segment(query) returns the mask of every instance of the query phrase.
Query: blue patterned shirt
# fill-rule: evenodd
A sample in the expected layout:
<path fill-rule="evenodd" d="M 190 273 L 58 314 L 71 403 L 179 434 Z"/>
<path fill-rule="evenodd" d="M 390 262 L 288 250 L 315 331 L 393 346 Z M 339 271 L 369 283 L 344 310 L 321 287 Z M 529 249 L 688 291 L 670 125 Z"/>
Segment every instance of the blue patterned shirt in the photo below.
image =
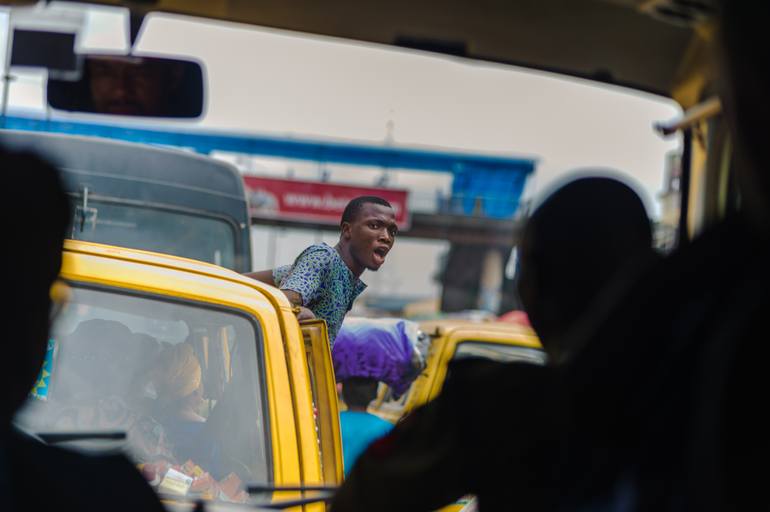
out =
<path fill-rule="evenodd" d="M 354 300 L 367 286 L 353 274 L 335 248 L 324 243 L 310 246 L 299 255 L 293 265 L 280 266 L 273 270 L 274 281 L 280 289 L 295 291 L 301 295 L 303 305 L 312 311 L 317 317 L 325 320 L 328 324 L 330 341 L 333 343 L 345 316 L 352 306 Z"/>

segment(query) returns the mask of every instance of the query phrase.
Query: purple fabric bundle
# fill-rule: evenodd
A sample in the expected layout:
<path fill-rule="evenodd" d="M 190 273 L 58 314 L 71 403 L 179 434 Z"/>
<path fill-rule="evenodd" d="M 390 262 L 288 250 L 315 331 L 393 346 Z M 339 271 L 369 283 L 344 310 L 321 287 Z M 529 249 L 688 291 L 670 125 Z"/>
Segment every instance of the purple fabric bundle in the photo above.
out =
<path fill-rule="evenodd" d="M 410 340 L 410 332 L 416 332 L 412 322 L 399 319 L 381 320 L 366 320 L 346 321 L 342 326 L 334 343 L 332 354 L 336 379 L 338 383 L 352 377 L 369 378 L 384 382 L 398 395 L 403 394 L 417 375 L 413 368 L 415 352 L 414 342 Z"/>

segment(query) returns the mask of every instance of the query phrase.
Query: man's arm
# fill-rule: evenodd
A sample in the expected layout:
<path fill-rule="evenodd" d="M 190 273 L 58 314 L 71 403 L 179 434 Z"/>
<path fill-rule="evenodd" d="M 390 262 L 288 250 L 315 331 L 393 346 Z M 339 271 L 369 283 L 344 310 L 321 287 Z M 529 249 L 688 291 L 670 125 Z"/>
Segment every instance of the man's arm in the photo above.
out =
<path fill-rule="evenodd" d="M 294 307 L 299 307 L 299 311 L 297 315 L 298 320 L 312 319 L 316 317 L 313 312 L 303 306 L 302 296 L 297 292 L 293 290 L 284 289 L 281 290 Z M 274 270 L 267 270 L 245 273 L 243 274 L 247 277 L 254 279 L 272 286 L 276 286 L 274 275 Z"/>
<path fill-rule="evenodd" d="M 271 268 L 270 270 L 266 270 L 247 273 L 244 273 L 245 276 L 275 287 L 279 286 L 275 281 L 275 271 Z M 281 290 L 291 303 L 294 306 L 303 306 L 303 303 L 301 294 L 293 290 L 285 289 Z"/>
<path fill-rule="evenodd" d="M 254 279 L 272 286 L 276 286 L 274 279 L 273 269 L 269 269 L 271 270 L 267 270 L 252 272 L 244 273 L 245 276 Z"/>
<path fill-rule="evenodd" d="M 297 315 L 297 319 L 300 321 L 305 320 L 312 319 L 316 318 L 314 313 L 309 309 L 302 305 L 302 299 L 301 295 L 297 292 L 293 290 L 285 289 L 281 290 L 291 303 L 294 307 L 299 308 Z"/>
<path fill-rule="evenodd" d="M 300 254 L 281 281 L 280 288 L 294 306 L 300 306 L 298 320 L 316 318 L 311 310 L 306 308 L 317 298 L 322 288 L 323 280 L 327 274 L 331 259 L 329 251 L 319 246 L 312 246 Z"/>
<path fill-rule="evenodd" d="M 300 254 L 293 265 L 288 265 L 269 270 L 246 273 L 246 276 L 273 286 L 279 287 L 293 306 L 299 308 L 297 314 L 298 320 L 315 319 L 315 314 L 306 306 L 314 300 L 318 293 L 322 283 L 323 278 L 328 270 L 331 258 L 329 251 L 319 246 L 312 246 Z"/>

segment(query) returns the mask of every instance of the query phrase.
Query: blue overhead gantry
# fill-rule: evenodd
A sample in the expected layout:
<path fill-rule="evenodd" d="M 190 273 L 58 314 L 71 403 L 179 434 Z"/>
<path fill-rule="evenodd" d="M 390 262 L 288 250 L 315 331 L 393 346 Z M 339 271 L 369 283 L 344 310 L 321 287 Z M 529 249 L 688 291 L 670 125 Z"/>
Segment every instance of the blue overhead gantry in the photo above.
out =
<path fill-rule="evenodd" d="M 441 213 L 483 217 L 503 220 L 512 218 L 516 211 L 528 176 L 535 170 L 536 160 L 426 149 L 280 138 L 260 135 L 226 133 L 175 127 L 151 129 L 100 123 L 64 120 L 49 120 L 29 117 L 6 116 L 3 128 L 16 130 L 37 131 L 100 137 L 142 143 L 189 148 L 204 154 L 220 151 L 320 162 L 380 167 L 394 169 L 449 172 L 453 174 L 452 197 Z"/>

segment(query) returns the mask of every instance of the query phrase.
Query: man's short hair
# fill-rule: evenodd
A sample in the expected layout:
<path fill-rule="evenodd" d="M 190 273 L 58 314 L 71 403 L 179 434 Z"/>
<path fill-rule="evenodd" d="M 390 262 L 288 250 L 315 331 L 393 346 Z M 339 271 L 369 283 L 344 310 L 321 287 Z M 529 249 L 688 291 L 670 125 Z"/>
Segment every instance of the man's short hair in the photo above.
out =
<path fill-rule="evenodd" d="M 348 407 L 367 407 L 370 402 L 376 398 L 378 387 L 378 381 L 371 378 L 353 377 L 342 381 L 342 391 L 343 399 Z"/>
<path fill-rule="evenodd" d="M 347 205 L 342 215 L 340 223 L 341 225 L 346 222 L 351 223 L 360 213 L 365 204 L 375 204 L 391 208 L 393 206 L 386 200 L 377 196 L 360 196 L 351 200 Z"/>

